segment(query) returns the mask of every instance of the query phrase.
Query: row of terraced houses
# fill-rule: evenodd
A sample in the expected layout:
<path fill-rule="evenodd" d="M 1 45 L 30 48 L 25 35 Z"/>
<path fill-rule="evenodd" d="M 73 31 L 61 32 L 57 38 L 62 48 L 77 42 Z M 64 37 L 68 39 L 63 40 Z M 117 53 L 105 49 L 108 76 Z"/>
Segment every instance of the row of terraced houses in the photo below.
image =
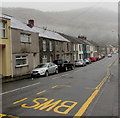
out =
<path fill-rule="evenodd" d="M 38 64 L 47 62 L 51 62 L 56 59 L 64 59 L 69 60 L 73 62 L 78 59 L 83 59 L 96 56 L 101 55 L 101 54 L 106 55 L 106 50 L 107 50 L 105 46 L 101 46 L 92 41 L 87 40 L 87 37 L 83 36 L 75 36 L 77 37 L 67 35 L 67 34 L 56 32 L 48 30 L 45 28 L 41 28 L 34 25 L 34 20 L 29 20 L 26 24 L 21 22 L 13 17 L 6 15 L 2 15 L 0 18 L 0 64 L 1 66 L 0 71 L 0 75 L 2 78 L 7 77 L 15 77 L 30 74 L 31 70 L 38 65 Z"/>

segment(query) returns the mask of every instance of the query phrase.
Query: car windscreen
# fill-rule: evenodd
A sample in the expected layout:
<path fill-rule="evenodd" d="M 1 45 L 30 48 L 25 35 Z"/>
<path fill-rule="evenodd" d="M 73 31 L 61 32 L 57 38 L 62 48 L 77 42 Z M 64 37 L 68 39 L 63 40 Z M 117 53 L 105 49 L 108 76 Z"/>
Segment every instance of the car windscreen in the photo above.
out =
<path fill-rule="evenodd" d="M 47 67 L 47 64 L 41 64 L 36 67 L 34 68 L 38 68 Z"/>
<path fill-rule="evenodd" d="M 56 60 L 54 61 L 53 62 L 53 63 L 58 64 L 62 64 L 64 62 L 61 60 Z"/>

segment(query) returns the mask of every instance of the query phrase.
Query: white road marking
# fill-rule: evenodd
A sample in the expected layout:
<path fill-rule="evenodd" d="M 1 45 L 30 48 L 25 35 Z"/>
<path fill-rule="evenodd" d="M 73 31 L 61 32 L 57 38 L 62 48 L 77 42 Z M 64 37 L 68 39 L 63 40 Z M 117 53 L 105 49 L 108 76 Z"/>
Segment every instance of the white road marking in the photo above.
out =
<path fill-rule="evenodd" d="M 9 91 L 2 93 L 0 93 L 0 95 L 2 95 L 16 91 L 26 88 L 37 85 L 38 84 L 40 84 L 40 82 L 30 85 L 19 88 Z"/>
<path fill-rule="evenodd" d="M 62 77 L 67 75 L 69 74 L 65 74 L 63 75 L 59 76 Z"/>
<path fill-rule="evenodd" d="M 60 78 L 67 75 L 69 74 L 65 74 L 57 77 L 52 78 L 53 80 L 59 78 Z"/>

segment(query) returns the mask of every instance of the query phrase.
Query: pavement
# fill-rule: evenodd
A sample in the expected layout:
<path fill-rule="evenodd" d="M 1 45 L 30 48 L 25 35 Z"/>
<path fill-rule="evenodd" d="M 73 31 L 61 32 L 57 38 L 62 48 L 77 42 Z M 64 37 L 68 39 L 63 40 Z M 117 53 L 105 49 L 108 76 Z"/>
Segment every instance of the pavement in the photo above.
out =
<path fill-rule="evenodd" d="M 116 54 L 111 58 L 106 57 L 102 60 L 93 63 L 84 67 L 79 67 L 74 69 L 74 70 L 61 73 L 57 74 L 51 75 L 48 77 L 41 77 L 32 79 L 32 78 L 16 81 L 8 83 L 3 83 L 2 86 L 2 92 L 0 96 L 2 96 L 2 114 L 10 115 L 15 116 L 19 116 L 20 118 L 24 116 L 28 117 L 28 118 L 37 116 L 42 118 L 43 117 L 48 117 L 58 116 L 63 118 L 66 117 L 73 117 L 75 118 L 83 116 L 118 116 L 118 84 L 117 86 L 118 80 L 117 72 L 118 74 L 117 61 L 112 67 L 112 74 L 109 79 L 110 80 L 103 81 L 106 75 L 108 66 L 117 58 L 117 54 Z M 100 89 L 97 89 L 98 85 L 99 85 Z"/>

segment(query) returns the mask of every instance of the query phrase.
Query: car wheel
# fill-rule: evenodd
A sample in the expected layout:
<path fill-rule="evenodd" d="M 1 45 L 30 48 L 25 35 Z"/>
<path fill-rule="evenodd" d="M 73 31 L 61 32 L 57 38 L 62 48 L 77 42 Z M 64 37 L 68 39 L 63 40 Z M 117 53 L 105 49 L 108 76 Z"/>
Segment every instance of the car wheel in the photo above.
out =
<path fill-rule="evenodd" d="M 50 76 L 49 75 L 48 71 L 46 71 L 45 74 L 46 77 Z"/>
<path fill-rule="evenodd" d="M 57 70 L 56 68 L 55 73 L 58 74 L 58 69 Z"/>
<path fill-rule="evenodd" d="M 72 65 L 71 70 L 74 70 L 74 66 L 73 67 Z"/>
<path fill-rule="evenodd" d="M 65 67 L 65 71 L 69 70 L 67 69 L 69 68 Z"/>

